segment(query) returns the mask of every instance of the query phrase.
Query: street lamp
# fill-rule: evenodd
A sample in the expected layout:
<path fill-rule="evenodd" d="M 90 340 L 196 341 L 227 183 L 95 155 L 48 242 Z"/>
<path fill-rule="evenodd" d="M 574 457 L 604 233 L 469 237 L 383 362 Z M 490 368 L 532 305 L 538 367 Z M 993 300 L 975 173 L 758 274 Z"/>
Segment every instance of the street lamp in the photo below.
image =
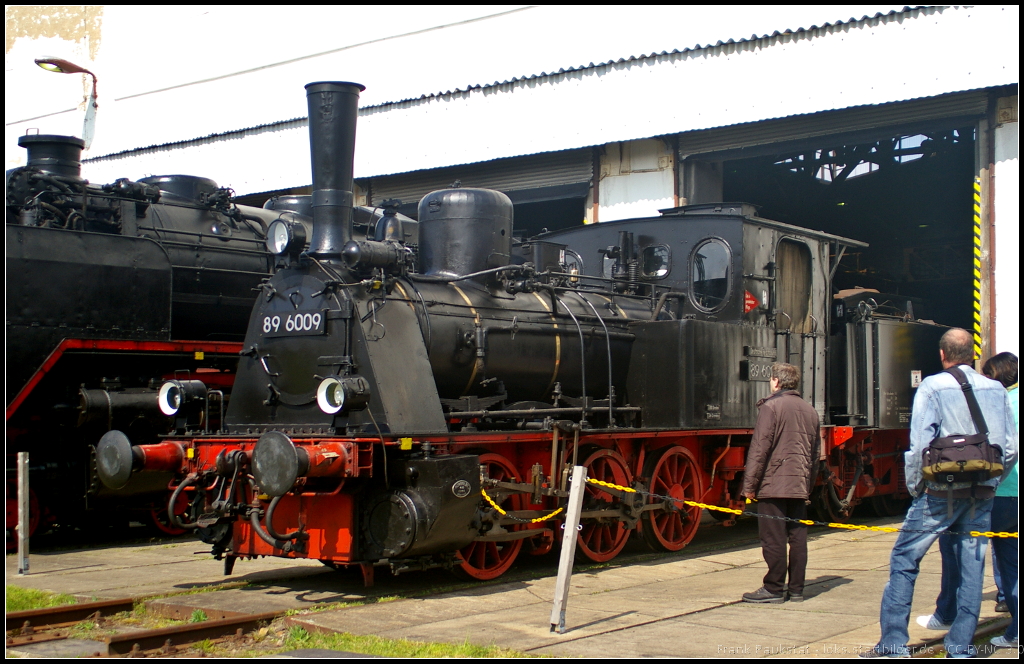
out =
<path fill-rule="evenodd" d="M 87 103 L 83 131 L 84 149 L 88 151 L 94 134 L 96 113 L 98 107 L 97 100 L 97 78 L 92 72 L 82 67 L 63 59 L 57 58 L 38 58 L 34 60 L 38 66 L 48 71 L 69 74 L 83 73 L 89 75 L 92 79 L 92 88 Z"/>

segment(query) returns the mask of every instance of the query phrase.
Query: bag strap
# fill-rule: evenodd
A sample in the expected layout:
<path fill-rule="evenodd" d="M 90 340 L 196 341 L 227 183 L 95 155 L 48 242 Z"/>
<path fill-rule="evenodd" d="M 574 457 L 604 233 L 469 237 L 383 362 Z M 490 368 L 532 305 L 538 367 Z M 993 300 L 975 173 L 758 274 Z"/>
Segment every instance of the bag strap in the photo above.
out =
<path fill-rule="evenodd" d="M 973 391 L 973 387 L 962 370 L 961 371 L 957 365 L 944 370 L 954 377 L 960 385 L 968 404 L 970 414 L 979 434 L 988 435 L 988 428 L 981 410 Z"/>

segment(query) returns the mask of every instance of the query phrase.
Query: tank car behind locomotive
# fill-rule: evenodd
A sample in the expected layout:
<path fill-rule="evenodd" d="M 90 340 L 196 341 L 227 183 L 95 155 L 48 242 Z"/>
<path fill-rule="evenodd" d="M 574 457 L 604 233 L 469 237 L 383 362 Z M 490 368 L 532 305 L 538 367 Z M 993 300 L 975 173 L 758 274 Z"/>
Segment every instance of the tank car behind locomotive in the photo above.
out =
<path fill-rule="evenodd" d="M 388 565 L 395 571 L 438 565 L 454 566 L 476 579 L 494 578 L 506 571 L 524 547 L 536 555 L 552 548 L 557 520 L 544 518 L 564 503 L 570 466 L 585 465 L 590 478 L 651 492 L 659 497 L 588 484 L 578 545 L 591 561 L 611 560 L 635 530 L 655 549 L 679 551 L 695 534 L 701 510 L 683 501 L 740 507 L 739 485 L 759 399 L 767 395 L 770 364 L 781 359 L 801 367 L 804 393 L 823 417 L 818 499 L 821 509 L 841 516 L 864 498 L 905 496 L 897 454 L 906 444 L 913 377 L 939 370 L 929 352 L 943 329 L 884 311 L 862 293 L 832 295 L 831 279 L 843 250 L 863 243 L 758 218 L 750 205 L 724 204 L 667 209 L 658 217 L 586 226 L 514 243 L 512 203 L 500 192 L 456 187 L 427 194 L 420 202 L 416 250 L 402 239 L 400 220 L 389 221 L 373 240 L 353 238 L 351 222 L 352 161 L 358 94 L 362 87 L 348 82 L 307 85 L 314 184 L 312 240 L 306 252 L 284 218 L 271 227 L 280 261 L 253 308 L 222 433 L 189 428 L 154 445 L 133 445 L 113 432 L 97 448 L 100 478 L 115 484 L 158 468 L 177 470 L 176 500 L 185 495 L 190 507 L 179 525 L 195 531 L 231 569 L 235 558 L 268 555 L 313 558 L 336 564 Z M 201 397 L 181 406 L 182 420 L 208 406 Z M 839 310 L 859 297 L 865 306 Z"/>
<path fill-rule="evenodd" d="M 308 196 L 272 199 L 264 209 L 235 204 L 232 191 L 206 178 L 183 175 L 158 176 L 97 186 L 81 178 L 81 138 L 32 134 L 18 139 L 28 153 L 27 166 L 9 171 L 6 178 L 6 329 L 8 533 L 17 519 L 13 504 L 13 458 L 18 451 L 30 451 L 32 501 L 30 533 L 40 521 L 79 523 L 84 511 L 101 503 L 127 505 L 128 495 L 157 494 L 164 505 L 170 474 L 143 475 L 113 493 L 98 482 L 93 447 L 107 430 L 121 429 L 133 443 L 156 442 L 157 436 L 174 430 L 175 421 L 160 410 L 159 387 L 167 378 L 193 379 L 201 375 L 213 408 L 193 424 L 216 430 L 233 382 L 239 351 L 260 282 L 271 274 L 274 258 L 265 245 L 267 226 L 284 219 L 301 233 L 311 231 Z M 155 510 L 156 525 L 171 531 L 161 510 Z M 370 210 L 359 209 L 361 225 L 374 220 Z M 132 499 L 131 506 L 144 507 L 146 500 Z"/>

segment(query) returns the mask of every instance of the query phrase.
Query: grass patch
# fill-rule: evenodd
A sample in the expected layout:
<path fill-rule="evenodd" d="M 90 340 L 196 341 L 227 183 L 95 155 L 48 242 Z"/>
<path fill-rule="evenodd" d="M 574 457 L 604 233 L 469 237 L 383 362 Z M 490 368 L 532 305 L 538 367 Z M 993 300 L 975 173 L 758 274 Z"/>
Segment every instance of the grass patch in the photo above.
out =
<path fill-rule="evenodd" d="M 367 602 L 362 601 L 344 602 L 339 602 L 314 605 L 309 607 L 295 608 L 286 610 L 285 615 L 289 616 L 318 613 L 331 610 L 341 609 L 365 605 Z"/>
<path fill-rule="evenodd" d="M 225 590 L 244 589 L 256 589 L 250 581 L 234 581 L 190 588 L 184 590 L 146 597 L 146 601 L 154 599 L 200 594 Z"/>
<path fill-rule="evenodd" d="M 98 626 L 96 622 L 92 621 L 84 621 L 73 625 L 70 631 L 72 636 L 79 638 L 89 638 L 95 635 Z"/>
<path fill-rule="evenodd" d="M 532 657 L 524 653 L 496 646 L 483 647 L 471 644 L 467 641 L 462 644 L 434 643 L 410 641 L 403 639 L 389 639 L 377 636 L 358 636 L 346 633 L 310 633 L 298 627 L 291 627 L 285 639 L 284 644 L 286 650 L 301 649 L 330 649 L 387 657 L 451 658 L 455 657 L 490 658 L 515 658 Z"/>
<path fill-rule="evenodd" d="M 76 600 L 72 596 L 16 586 L 6 585 L 6 612 L 19 611 L 75 604 Z"/>
<path fill-rule="evenodd" d="M 208 620 L 208 617 L 204 610 L 200 609 L 195 609 L 192 613 L 190 617 L 189 622 L 194 623 L 204 622 Z"/>

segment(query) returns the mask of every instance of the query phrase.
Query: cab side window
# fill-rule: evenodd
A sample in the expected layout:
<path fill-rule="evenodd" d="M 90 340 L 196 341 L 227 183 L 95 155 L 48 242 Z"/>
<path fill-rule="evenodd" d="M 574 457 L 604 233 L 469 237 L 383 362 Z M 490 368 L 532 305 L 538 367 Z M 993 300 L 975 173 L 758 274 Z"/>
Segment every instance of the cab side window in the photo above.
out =
<path fill-rule="evenodd" d="M 729 297 L 731 265 L 731 253 L 728 246 L 723 240 L 716 238 L 708 238 L 697 245 L 691 255 L 690 266 L 690 298 L 693 304 L 698 310 L 708 313 L 717 311 L 724 307 Z"/>
<path fill-rule="evenodd" d="M 671 269 L 671 254 L 668 246 L 662 244 L 649 246 L 644 249 L 641 256 L 641 273 L 644 278 L 651 279 L 663 279 L 668 275 Z"/>

